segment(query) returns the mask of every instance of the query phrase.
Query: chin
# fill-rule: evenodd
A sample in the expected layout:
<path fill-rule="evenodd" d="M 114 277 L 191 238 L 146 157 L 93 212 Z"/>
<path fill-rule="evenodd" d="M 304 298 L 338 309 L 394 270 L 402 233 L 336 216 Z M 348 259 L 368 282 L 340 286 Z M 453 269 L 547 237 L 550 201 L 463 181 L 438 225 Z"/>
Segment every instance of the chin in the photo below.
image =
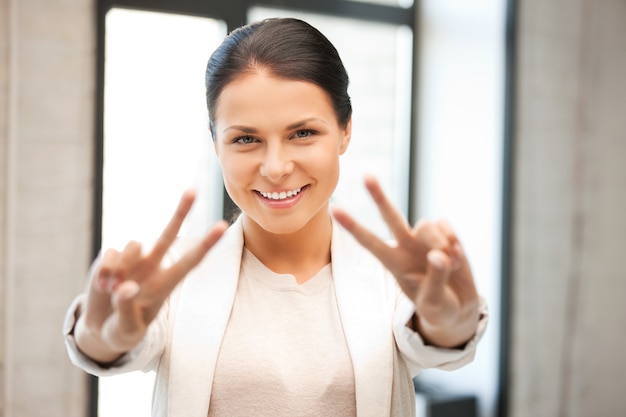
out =
<path fill-rule="evenodd" d="M 277 235 L 287 235 L 299 232 L 301 230 L 306 227 L 310 219 L 294 218 L 284 217 L 286 218 L 274 218 L 270 219 L 262 218 L 261 219 L 252 217 L 249 216 L 249 220 L 265 232 Z"/>

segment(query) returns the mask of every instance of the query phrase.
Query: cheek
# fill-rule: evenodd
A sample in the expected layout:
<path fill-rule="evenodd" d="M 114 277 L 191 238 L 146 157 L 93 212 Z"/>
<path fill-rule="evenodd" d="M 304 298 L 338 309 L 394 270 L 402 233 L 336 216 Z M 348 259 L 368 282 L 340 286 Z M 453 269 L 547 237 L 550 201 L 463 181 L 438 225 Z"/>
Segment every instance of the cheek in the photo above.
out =
<path fill-rule="evenodd" d="M 339 155 L 336 148 L 328 146 L 317 149 L 315 153 L 311 155 L 308 155 L 307 160 L 308 164 L 315 169 L 319 170 L 328 171 L 334 171 L 338 169 L 339 165 Z"/>
<path fill-rule="evenodd" d="M 235 185 L 239 182 L 245 177 L 245 173 L 247 164 L 243 163 L 243 161 L 238 161 L 239 158 L 234 157 L 225 153 L 220 153 L 219 160 L 226 188 L 231 188 L 231 186 Z"/>
<path fill-rule="evenodd" d="M 306 167 L 305 170 L 311 174 L 314 177 L 325 187 L 335 188 L 338 182 L 340 167 L 339 156 L 336 148 L 328 148 L 324 149 L 320 149 L 315 153 L 307 155 L 306 162 L 304 162 Z"/>

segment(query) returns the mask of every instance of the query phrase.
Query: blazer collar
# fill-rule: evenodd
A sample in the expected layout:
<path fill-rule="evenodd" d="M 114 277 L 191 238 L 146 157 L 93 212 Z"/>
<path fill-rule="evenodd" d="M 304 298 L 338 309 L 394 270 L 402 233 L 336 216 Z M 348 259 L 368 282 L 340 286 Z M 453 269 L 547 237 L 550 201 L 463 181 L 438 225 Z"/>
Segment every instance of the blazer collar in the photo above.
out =
<path fill-rule="evenodd" d="M 392 310 L 385 301 L 388 289 L 385 283 L 385 273 L 380 263 L 334 220 L 331 251 L 333 275 L 338 307 L 354 369 L 357 413 L 359 417 L 370 416 L 375 417 L 386 416 L 390 414 L 393 371 L 393 357 Z"/>
<path fill-rule="evenodd" d="M 173 329 L 170 362 L 168 416 L 187 416 L 191 417 L 207 415 L 215 369 L 220 347 L 235 298 L 243 248 L 243 233 L 241 221 L 236 221 L 226 232 L 201 263 L 185 278 L 176 310 L 175 324 Z"/>

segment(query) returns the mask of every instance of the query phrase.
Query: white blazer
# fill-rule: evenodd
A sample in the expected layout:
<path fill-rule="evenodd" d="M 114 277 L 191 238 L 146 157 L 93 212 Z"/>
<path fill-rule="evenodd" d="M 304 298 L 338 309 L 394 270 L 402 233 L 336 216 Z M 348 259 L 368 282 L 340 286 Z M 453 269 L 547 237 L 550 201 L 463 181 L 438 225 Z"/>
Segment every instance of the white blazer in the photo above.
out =
<path fill-rule="evenodd" d="M 472 361 L 477 344 L 487 325 L 487 310 L 483 299 L 476 336 L 462 349 L 443 349 L 425 345 L 420 336 L 406 326 L 414 311 L 413 303 L 402 293 L 393 277 L 372 254 L 355 241 L 351 235 L 335 222 L 333 228 L 331 251 L 333 277 L 339 311 L 354 369 L 357 413 L 359 417 L 415 416 L 415 400 L 412 379 L 422 368 L 455 369 Z M 204 259 L 177 288 L 150 327 L 144 341 L 110 368 L 101 368 L 77 350 L 72 335 L 76 314 L 85 296 L 78 297 L 68 311 L 64 328 L 67 349 L 72 362 L 93 375 L 104 376 L 137 370 L 156 370 L 152 417 L 207 417 L 216 362 L 236 293 L 243 248 L 243 231 L 241 221 L 236 221 Z M 174 258 L 193 240 L 183 237 L 172 252 Z"/>

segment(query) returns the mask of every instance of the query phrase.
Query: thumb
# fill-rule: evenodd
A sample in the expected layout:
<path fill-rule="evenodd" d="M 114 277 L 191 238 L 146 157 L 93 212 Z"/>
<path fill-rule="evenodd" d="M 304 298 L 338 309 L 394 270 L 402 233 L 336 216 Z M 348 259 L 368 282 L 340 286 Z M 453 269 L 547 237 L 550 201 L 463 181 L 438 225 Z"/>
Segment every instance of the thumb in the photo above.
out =
<path fill-rule="evenodd" d="M 423 301 L 429 304 L 440 303 L 442 302 L 444 297 L 445 287 L 448 282 L 452 267 L 451 260 L 445 253 L 440 250 L 434 249 L 427 252 L 428 270 L 428 278 L 425 283 L 423 293 Z"/>
<path fill-rule="evenodd" d="M 427 276 L 421 289 L 418 293 L 418 297 L 415 301 L 418 314 L 421 318 L 422 326 L 434 326 L 438 327 L 445 326 L 453 315 L 453 308 L 447 295 L 447 285 L 450 275 L 452 267 L 452 263 L 449 257 L 443 252 L 439 250 L 434 249 L 427 252 Z"/>
<path fill-rule="evenodd" d="M 126 280 L 118 286 L 112 295 L 112 303 L 113 309 L 117 312 L 119 329 L 123 335 L 131 335 L 140 331 L 144 326 L 141 311 L 136 301 L 140 288 L 139 284 L 133 280 Z"/>

